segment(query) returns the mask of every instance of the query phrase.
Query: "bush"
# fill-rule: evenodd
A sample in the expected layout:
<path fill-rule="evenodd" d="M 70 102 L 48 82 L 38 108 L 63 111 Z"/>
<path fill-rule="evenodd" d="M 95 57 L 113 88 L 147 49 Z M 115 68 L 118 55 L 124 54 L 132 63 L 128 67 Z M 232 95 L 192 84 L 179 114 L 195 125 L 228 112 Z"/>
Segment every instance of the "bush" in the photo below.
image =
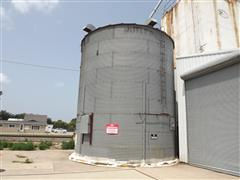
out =
<path fill-rule="evenodd" d="M 45 142 L 49 147 L 52 146 L 52 142 L 50 141 L 45 141 Z"/>
<path fill-rule="evenodd" d="M 6 141 L 0 141 L 0 147 L 5 148 L 9 147 L 8 146 L 8 142 Z"/>
<path fill-rule="evenodd" d="M 49 149 L 50 147 L 51 145 L 52 147 L 52 142 L 47 141 L 45 142 L 41 142 L 39 145 L 39 149 L 42 150 Z"/>
<path fill-rule="evenodd" d="M 63 141 L 62 143 L 62 147 L 61 145 L 62 149 L 74 149 L 74 141 L 72 140 L 67 142 Z"/>
<path fill-rule="evenodd" d="M 9 149 L 14 150 L 28 150 L 26 151 L 34 150 L 34 146 L 32 142 L 29 142 L 25 143 L 13 143 L 12 147 Z"/>
<path fill-rule="evenodd" d="M 12 142 L 8 142 L 8 146 L 6 147 L 10 148 L 14 145 L 13 144 Z"/>
<path fill-rule="evenodd" d="M 4 148 L 8 148 L 12 147 L 13 143 L 11 142 L 4 141 L 0 141 L 0 150 L 3 150 Z"/>
<path fill-rule="evenodd" d="M 44 143 L 40 143 L 39 145 L 39 149 L 42 150 L 48 149 L 50 147 L 48 145 Z"/>

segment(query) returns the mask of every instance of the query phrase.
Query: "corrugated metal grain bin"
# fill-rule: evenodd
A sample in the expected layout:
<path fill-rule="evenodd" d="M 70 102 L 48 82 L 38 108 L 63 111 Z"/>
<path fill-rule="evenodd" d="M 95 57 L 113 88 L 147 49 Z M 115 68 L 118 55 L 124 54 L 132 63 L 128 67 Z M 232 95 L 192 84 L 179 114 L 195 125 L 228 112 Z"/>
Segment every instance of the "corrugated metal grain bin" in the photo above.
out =
<path fill-rule="evenodd" d="M 171 38 L 163 32 L 150 26 L 131 24 L 116 24 L 99 28 L 86 35 L 82 41 L 81 46 L 82 57 L 81 66 L 79 96 L 78 104 L 77 137 L 75 152 L 82 155 L 109 158 L 119 160 L 147 160 L 147 162 L 154 162 L 166 159 L 172 159 L 175 157 L 174 146 L 174 130 L 175 126 L 174 101 L 173 68 L 173 52 L 174 44 Z"/>

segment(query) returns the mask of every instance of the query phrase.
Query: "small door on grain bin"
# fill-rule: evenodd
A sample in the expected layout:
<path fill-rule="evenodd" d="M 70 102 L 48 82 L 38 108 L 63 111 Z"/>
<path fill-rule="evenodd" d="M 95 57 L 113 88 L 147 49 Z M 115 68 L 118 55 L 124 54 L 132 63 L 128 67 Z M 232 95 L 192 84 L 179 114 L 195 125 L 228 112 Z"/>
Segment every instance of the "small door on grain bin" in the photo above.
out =
<path fill-rule="evenodd" d="M 161 156 L 161 152 L 159 151 L 160 145 L 160 132 L 158 131 L 148 131 L 146 135 L 147 136 L 146 153 L 146 157 L 147 159 L 156 158 L 160 158 Z"/>
<path fill-rule="evenodd" d="M 81 116 L 80 123 L 80 133 L 84 134 L 88 134 L 89 132 L 89 115 L 83 115 L 85 116 Z"/>

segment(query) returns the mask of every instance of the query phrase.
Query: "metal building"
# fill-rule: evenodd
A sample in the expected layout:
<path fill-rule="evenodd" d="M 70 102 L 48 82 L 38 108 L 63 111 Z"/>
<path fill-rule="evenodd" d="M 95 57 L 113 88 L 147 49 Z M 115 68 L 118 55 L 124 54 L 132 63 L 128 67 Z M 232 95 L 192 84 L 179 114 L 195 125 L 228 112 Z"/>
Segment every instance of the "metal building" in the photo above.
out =
<path fill-rule="evenodd" d="M 173 68 L 173 52 L 174 44 L 171 38 L 163 32 L 150 26 L 134 24 L 116 24 L 98 28 L 87 34 L 82 41 L 81 48 L 82 53 L 79 94 L 78 107 L 77 128 L 76 132 L 77 138 L 75 153 L 93 157 L 104 157 L 123 161 L 136 160 L 147 160 L 144 162 L 155 162 L 161 160 L 172 159 L 175 157 L 174 132 L 175 124 L 174 101 Z"/>
<path fill-rule="evenodd" d="M 225 56 L 234 52 L 239 52 L 240 41 L 239 40 L 239 15 L 240 0 L 224 0 L 220 1 L 216 0 L 208 1 L 180 0 L 176 0 L 176 4 L 165 13 L 161 22 L 162 31 L 163 30 L 174 39 L 175 45 L 175 53 L 176 57 L 175 66 L 175 84 L 178 115 L 179 147 L 179 161 L 192 163 L 190 157 L 190 153 L 193 147 L 189 145 L 189 141 L 187 113 L 191 107 L 186 104 L 187 98 L 185 88 L 185 83 L 181 76 L 185 73 L 194 69 L 215 61 Z M 196 135 L 200 138 L 205 138 L 205 134 L 204 133 Z M 226 144 L 220 148 L 232 148 Z M 231 169 L 231 166 L 224 168 Z M 216 113 L 215 115 L 216 119 L 218 116 Z M 196 143 L 199 139 L 195 139 Z M 213 164 L 211 168 L 215 168 Z M 226 109 L 227 112 L 230 109 Z"/>
<path fill-rule="evenodd" d="M 220 51 L 208 53 L 196 54 L 186 56 L 176 57 L 175 81 L 176 97 L 178 113 L 178 132 L 179 138 L 179 157 L 180 161 L 184 162 L 188 162 L 188 155 L 187 136 L 187 132 L 186 107 L 185 84 L 183 79 L 181 79 L 181 75 L 185 73 L 201 66 L 208 63 L 215 61 L 215 60 L 223 57 L 232 53 L 239 51 L 239 49 L 233 49 L 235 50 Z"/>
<path fill-rule="evenodd" d="M 240 133 L 240 51 L 235 52 L 193 69 L 185 73 L 181 76 L 185 82 L 185 91 L 187 114 L 187 140 L 188 162 L 192 164 L 205 167 L 227 173 L 240 176 L 240 143 L 239 139 Z"/>

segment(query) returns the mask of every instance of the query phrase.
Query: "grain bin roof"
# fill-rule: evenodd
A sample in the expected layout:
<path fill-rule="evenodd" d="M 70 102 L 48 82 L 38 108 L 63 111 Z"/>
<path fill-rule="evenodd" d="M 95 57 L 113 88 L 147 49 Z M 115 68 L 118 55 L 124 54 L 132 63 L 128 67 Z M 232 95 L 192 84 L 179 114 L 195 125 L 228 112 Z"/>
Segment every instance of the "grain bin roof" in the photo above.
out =
<path fill-rule="evenodd" d="M 159 32 L 164 34 L 165 35 L 172 41 L 173 45 L 174 48 L 175 46 L 174 47 L 174 42 L 173 40 L 168 34 L 163 31 L 159 30 L 161 29 L 154 28 L 150 26 L 141 24 L 131 23 L 120 23 L 118 24 L 110 24 L 105 26 L 99 27 L 96 29 L 92 31 L 85 35 L 86 36 L 82 39 L 81 44 L 82 46 L 83 41 L 90 35 L 98 31 L 112 27 L 121 26 L 132 26 L 146 28 L 150 30 L 152 30 L 159 33 Z"/>

